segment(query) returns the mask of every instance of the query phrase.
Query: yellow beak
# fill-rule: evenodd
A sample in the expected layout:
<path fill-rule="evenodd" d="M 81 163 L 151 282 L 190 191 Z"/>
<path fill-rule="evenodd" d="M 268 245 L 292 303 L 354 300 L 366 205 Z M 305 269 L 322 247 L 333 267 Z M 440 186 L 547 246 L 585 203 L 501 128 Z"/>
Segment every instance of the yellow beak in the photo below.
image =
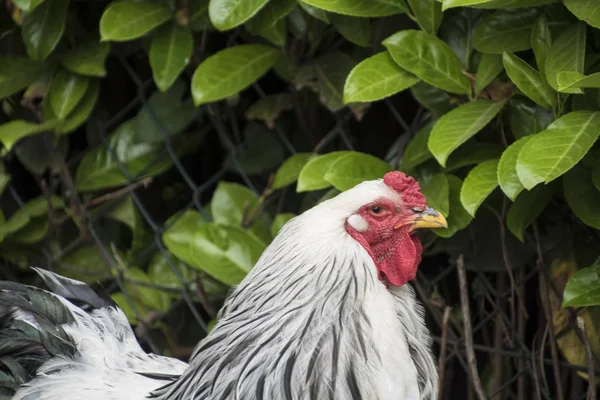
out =
<path fill-rule="evenodd" d="M 414 217 L 404 221 L 394 227 L 396 229 L 397 229 L 410 223 L 410 230 L 425 228 L 447 228 L 448 226 L 447 222 L 445 218 L 442 214 L 435 210 L 429 207 L 427 207 L 424 211 L 420 213 L 415 215 Z"/>

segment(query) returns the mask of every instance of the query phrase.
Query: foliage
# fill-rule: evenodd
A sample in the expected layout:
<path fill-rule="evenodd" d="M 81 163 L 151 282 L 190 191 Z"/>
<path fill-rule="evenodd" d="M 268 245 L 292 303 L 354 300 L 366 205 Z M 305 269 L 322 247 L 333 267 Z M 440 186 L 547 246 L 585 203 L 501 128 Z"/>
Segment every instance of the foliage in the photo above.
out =
<path fill-rule="evenodd" d="M 600 238 L 600 14 L 594 0 L 301 0 L 118 0 L 114 1 L 12 0 L 0 12 L 5 29 L 0 37 L 0 96 L 2 103 L 0 132 L 5 166 L 19 165 L 40 187 L 19 212 L 5 200 L 0 226 L 2 257 L 25 268 L 34 261 L 42 242 L 63 272 L 88 280 L 119 278 L 122 290 L 112 295 L 136 324 L 151 312 L 167 313 L 181 277 L 196 301 L 206 301 L 200 293 L 207 292 L 217 309 L 228 286 L 238 284 L 285 222 L 307 208 L 358 183 L 398 169 L 417 178 L 431 205 L 447 217 L 449 228 L 430 234 L 426 254 L 465 255 L 468 269 L 507 268 L 517 270 L 545 258 L 554 259 L 557 249 L 567 249 L 580 269 L 566 285 L 563 306 L 600 306 L 597 256 Z M 152 180 L 159 188 L 160 203 L 169 204 L 155 213 L 152 223 L 138 211 L 145 194 L 139 190 L 135 199 L 127 194 Z M 335 136 L 350 128 L 378 146 L 364 152 L 354 151 Z M 411 125 L 386 136 L 378 131 L 391 112 L 411 120 Z M 486 236 L 467 241 L 464 232 L 494 232 L 508 238 L 479 245 L 492 251 L 473 250 Z M 193 183 L 224 175 L 211 196 L 202 196 Z M 206 157 L 201 171 L 182 177 L 182 161 Z M 7 168 L 0 173 L 0 189 L 19 183 Z M 420 112 L 401 110 L 409 102 L 417 102 Z M 99 255 L 91 237 L 110 251 Z M 187 192 L 196 211 L 180 200 Z M 148 228 L 165 224 L 153 238 Z M 91 233 L 89 220 L 103 228 Z M 267 188 L 258 194 L 252 182 Z M 266 95 L 257 83 L 267 84 Z M 587 251 L 580 252 L 583 237 Z"/>

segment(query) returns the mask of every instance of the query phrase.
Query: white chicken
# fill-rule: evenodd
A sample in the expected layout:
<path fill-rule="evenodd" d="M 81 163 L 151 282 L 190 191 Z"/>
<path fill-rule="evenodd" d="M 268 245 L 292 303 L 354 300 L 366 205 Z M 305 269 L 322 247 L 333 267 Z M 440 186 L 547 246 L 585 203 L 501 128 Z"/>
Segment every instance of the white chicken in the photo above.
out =
<path fill-rule="evenodd" d="M 145 353 L 138 344 L 123 312 L 84 284 L 40 269 L 36 269 L 53 293 L 13 282 L 0 282 L 0 399 L 31 400 L 107 399 L 122 400 L 161 399 L 260 400 L 264 399 L 285 400 L 324 399 L 407 400 L 432 399 L 437 397 L 437 371 L 430 347 L 430 335 L 424 323 L 424 312 L 408 282 L 415 277 L 423 250 L 414 229 L 446 227 L 445 217 L 428 207 L 416 181 L 400 172 L 390 172 L 383 179 L 364 182 L 290 220 L 264 252 L 251 272 L 231 293 L 219 315 L 219 320 L 211 333 L 198 344 L 188 364 L 175 359 Z"/>

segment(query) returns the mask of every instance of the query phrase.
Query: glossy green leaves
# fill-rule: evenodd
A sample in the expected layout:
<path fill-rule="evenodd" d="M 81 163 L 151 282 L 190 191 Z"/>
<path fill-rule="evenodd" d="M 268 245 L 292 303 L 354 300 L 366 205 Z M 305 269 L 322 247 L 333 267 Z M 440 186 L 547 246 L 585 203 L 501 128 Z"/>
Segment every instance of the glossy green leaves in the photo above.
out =
<path fill-rule="evenodd" d="M 516 171 L 520 180 L 525 188 L 530 189 L 542 182 L 548 183 L 565 173 L 581 160 L 597 139 L 600 134 L 600 112 L 576 111 L 568 114 L 556 120 L 544 131 L 536 135 L 524 145 L 518 156 Z"/>
<path fill-rule="evenodd" d="M 111 2 L 104 12 L 100 20 L 100 33 L 102 41 L 125 41 L 137 38 L 144 35 L 169 20 L 173 16 L 170 10 L 167 6 L 157 2 L 138 2 L 127 0 Z"/>
<path fill-rule="evenodd" d="M 497 171 L 499 159 L 492 159 L 484 162 L 474 167 L 468 174 L 463 183 L 460 194 L 461 202 L 468 213 L 474 217 L 476 212 L 479 207 L 488 196 L 498 185 Z"/>
<path fill-rule="evenodd" d="M 169 24 L 158 29 L 154 35 L 150 46 L 149 57 L 154 79 L 160 91 L 164 92 L 172 85 L 188 63 L 192 54 L 193 44 L 193 38 L 190 31 L 175 24 Z"/>
<path fill-rule="evenodd" d="M 391 15 L 407 11 L 406 3 L 402 0 L 300 0 L 303 2 L 319 9 L 352 16 L 367 17 L 379 17 Z"/>
<path fill-rule="evenodd" d="M 24 88 L 36 79 L 36 78 L 43 68 L 43 64 L 24 57 L 0 57 L 0 99 L 7 97 Z"/>
<path fill-rule="evenodd" d="M 441 165 L 445 166 L 449 155 L 456 149 L 488 124 L 500 111 L 505 103 L 480 100 L 475 102 L 467 103 L 449 112 L 438 120 L 431 133 L 428 144 L 429 149 Z"/>
<path fill-rule="evenodd" d="M 66 70 L 59 69 L 53 78 L 49 90 L 49 98 L 50 104 L 54 113 L 59 120 L 64 120 L 75 108 L 85 95 L 89 82 L 89 78 L 79 75 L 74 74 Z"/>
<path fill-rule="evenodd" d="M 233 47 L 223 50 L 207 58 L 196 70 L 192 79 L 192 94 L 196 105 L 212 102 L 226 98 L 235 94 L 252 84 L 272 67 L 279 57 L 280 53 L 275 49 L 269 46 L 254 44 L 246 44 Z"/>
<path fill-rule="evenodd" d="M 560 73 L 567 71 L 583 74 L 584 70 L 585 53 L 586 33 L 585 23 L 577 23 L 565 30 L 554 42 L 550 48 L 547 55 L 544 68 L 547 80 L 551 87 L 556 90 L 560 90 L 558 79 Z M 576 88 L 562 89 L 566 93 L 581 93 L 581 90 Z"/>
<path fill-rule="evenodd" d="M 403 30 L 391 36 L 382 42 L 398 65 L 415 75 L 424 81 L 436 87 L 453 93 L 464 94 L 470 93 L 470 83 L 467 77 L 461 72 L 462 66 L 457 57 L 445 42 L 430 33 L 412 30 Z"/>
<path fill-rule="evenodd" d="M 600 28 L 600 8 L 598 7 L 598 3 L 594 0 L 564 0 L 565 5 L 576 17 L 592 26 L 596 28 Z"/>
<path fill-rule="evenodd" d="M 535 8 L 516 8 L 514 9 L 504 9 L 498 10 L 486 16 L 478 26 L 475 32 L 474 43 L 476 49 L 481 52 L 500 54 L 504 52 L 515 52 L 529 49 L 531 45 L 530 39 L 533 25 L 539 14 L 539 10 Z"/>
<path fill-rule="evenodd" d="M 376 101 L 392 95 L 408 88 L 420 80 L 417 77 L 398 66 L 388 52 L 382 52 L 364 60 L 353 68 L 346 80 L 344 91 L 344 103 Z"/>
<path fill-rule="evenodd" d="M 44 60 L 49 56 L 58 44 L 63 34 L 65 27 L 69 0 L 55 0 L 44 2 L 37 7 L 23 18 L 22 29 L 23 39 L 26 45 L 28 54 L 31 59 L 38 60 Z"/>
<path fill-rule="evenodd" d="M 503 58 L 503 63 L 508 75 L 518 88 L 529 98 L 541 106 L 551 110 L 555 109 L 557 102 L 557 97 L 555 92 L 550 86 L 540 75 L 536 70 L 520 58 L 513 54 L 508 53 L 504 53 Z"/>
<path fill-rule="evenodd" d="M 578 271 L 570 277 L 564 290 L 562 306 L 565 307 L 582 307 L 600 305 L 600 260 L 597 260 L 595 263 Z"/>
<path fill-rule="evenodd" d="M 298 176 L 297 191 L 302 192 L 322 189 L 332 186 L 336 189 L 343 191 L 349 189 L 362 181 L 382 178 L 384 174 L 392 170 L 390 165 L 383 161 L 373 156 L 363 153 L 351 151 L 338 151 L 321 155 L 312 156 L 308 162 L 303 166 Z M 303 157 L 298 163 L 306 159 Z"/>
<path fill-rule="evenodd" d="M 261 8 L 267 4 L 268 0 L 211 0 L 209 4 L 209 13 L 210 19 L 214 26 L 223 31 L 226 30 L 231 29 L 243 23 L 259 12 Z"/>

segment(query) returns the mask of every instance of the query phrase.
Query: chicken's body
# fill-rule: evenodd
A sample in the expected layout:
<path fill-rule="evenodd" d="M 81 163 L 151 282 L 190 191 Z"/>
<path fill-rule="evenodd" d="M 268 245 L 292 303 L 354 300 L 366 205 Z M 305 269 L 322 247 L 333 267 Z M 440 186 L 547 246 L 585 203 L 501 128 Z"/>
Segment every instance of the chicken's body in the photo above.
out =
<path fill-rule="evenodd" d="M 380 181 L 366 182 L 319 205 L 288 222 L 241 284 L 234 289 L 222 310 L 214 330 L 198 345 L 188 365 L 170 358 L 147 355 L 141 350 L 122 312 L 109 307 L 100 307 L 90 314 L 61 299 L 61 303 L 73 314 L 72 322 L 62 326 L 77 351 L 68 356 L 51 358 L 38 371 L 38 376 L 21 387 L 14 398 L 18 400 L 87 399 L 141 400 L 151 396 L 158 399 L 273 400 L 333 399 L 402 400 L 433 399 L 437 394 L 437 373 L 430 349 L 430 338 L 423 321 L 423 312 L 410 285 L 393 286 L 381 281 L 373 255 L 352 232 L 365 232 L 364 221 L 348 219 L 357 211 L 357 205 L 367 204 L 373 199 L 395 195 Z M 1 296 L 9 292 L 0 286 L 0 310 L 4 307 Z M 28 319 L 27 312 L 19 312 L 17 319 Z"/>

